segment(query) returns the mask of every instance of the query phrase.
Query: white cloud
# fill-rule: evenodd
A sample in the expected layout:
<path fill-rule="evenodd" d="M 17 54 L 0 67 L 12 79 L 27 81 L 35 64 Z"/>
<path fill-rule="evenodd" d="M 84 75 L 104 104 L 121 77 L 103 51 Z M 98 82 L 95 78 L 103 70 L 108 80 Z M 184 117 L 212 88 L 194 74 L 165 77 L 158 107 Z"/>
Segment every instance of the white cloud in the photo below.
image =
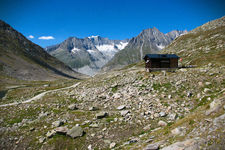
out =
<path fill-rule="evenodd" d="M 37 39 L 45 40 L 49 40 L 56 39 L 52 36 L 42 36 Z"/>
<path fill-rule="evenodd" d="M 28 38 L 33 39 L 35 37 L 33 35 L 29 35 Z"/>

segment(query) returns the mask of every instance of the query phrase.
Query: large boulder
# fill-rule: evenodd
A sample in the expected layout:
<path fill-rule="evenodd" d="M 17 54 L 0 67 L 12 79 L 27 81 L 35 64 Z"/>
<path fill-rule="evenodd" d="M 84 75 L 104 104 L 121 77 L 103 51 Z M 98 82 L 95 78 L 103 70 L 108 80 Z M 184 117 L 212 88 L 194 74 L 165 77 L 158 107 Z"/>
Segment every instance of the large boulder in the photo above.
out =
<path fill-rule="evenodd" d="M 106 117 L 108 115 L 107 112 L 100 112 L 96 114 L 96 118 L 99 119 Z"/>
<path fill-rule="evenodd" d="M 124 110 L 120 112 L 121 114 L 121 116 L 125 116 L 129 113 L 131 112 L 128 110 Z"/>
<path fill-rule="evenodd" d="M 52 131 L 48 131 L 46 135 L 48 137 L 46 138 L 50 138 L 53 137 L 56 133 L 56 131 L 54 130 L 50 130 Z"/>
<path fill-rule="evenodd" d="M 204 114 L 209 115 L 214 112 L 218 111 L 221 106 L 222 108 L 222 103 L 220 99 L 216 99 L 210 103 L 210 109 L 206 111 L 206 113 Z"/>
<path fill-rule="evenodd" d="M 54 127 L 58 127 L 64 124 L 64 122 L 60 120 L 53 122 L 52 125 Z"/>
<path fill-rule="evenodd" d="M 199 147 L 201 141 L 203 140 L 199 138 L 200 139 L 195 138 L 197 139 L 188 139 L 184 141 L 180 142 L 177 142 L 173 144 L 163 148 L 162 150 L 198 150 L 200 149 L 200 145 Z"/>
<path fill-rule="evenodd" d="M 122 110 L 126 108 L 126 106 L 125 105 L 121 105 L 117 107 L 117 110 Z"/>
<path fill-rule="evenodd" d="M 68 132 L 68 128 L 66 127 L 57 127 L 59 128 L 55 128 L 56 133 L 61 134 L 66 134 Z"/>
<path fill-rule="evenodd" d="M 159 126 L 167 126 L 167 123 L 164 121 L 160 120 L 158 123 Z"/>
<path fill-rule="evenodd" d="M 78 109 L 76 104 L 72 104 L 68 106 L 69 111 L 70 110 L 74 110 Z"/>
<path fill-rule="evenodd" d="M 67 131 L 67 135 L 73 138 L 75 138 L 83 136 L 84 132 L 82 128 L 79 126 L 74 126 L 74 127 Z"/>
<path fill-rule="evenodd" d="M 153 143 L 155 144 L 150 144 L 145 147 L 144 150 L 158 150 L 159 149 L 159 145 L 156 143 L 157 144 Z"/>

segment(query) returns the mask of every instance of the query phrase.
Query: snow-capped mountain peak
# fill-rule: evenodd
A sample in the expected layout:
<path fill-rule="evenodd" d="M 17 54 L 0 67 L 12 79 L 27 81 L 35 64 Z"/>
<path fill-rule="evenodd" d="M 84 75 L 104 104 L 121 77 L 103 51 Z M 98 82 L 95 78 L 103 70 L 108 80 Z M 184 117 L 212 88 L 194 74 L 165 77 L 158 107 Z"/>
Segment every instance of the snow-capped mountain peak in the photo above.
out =
<path fill-rule="evenodd" d="M 128 40 L 112 40 L 96 35 L 97 36 L 92 35 L 83 39 L 73 37 L 69 38 L 60 44 L 59 44 L 55 46 L 47 47 L 46 50 L 52 55 L 56 57 L 60 60 L 63 61 L 70 66 L 70 67 L 79 72 L 90 75 L 95 75 L 101 68 L 104 65 L 119 51 L 123 49 L 128 43 Z"/>
<path fill-rule="evenodd" d="M 89 39 L 94 38 L 98 38 L 100 36 L 98 35 L 95 36 L 93 35 L 88 37 Z"/>

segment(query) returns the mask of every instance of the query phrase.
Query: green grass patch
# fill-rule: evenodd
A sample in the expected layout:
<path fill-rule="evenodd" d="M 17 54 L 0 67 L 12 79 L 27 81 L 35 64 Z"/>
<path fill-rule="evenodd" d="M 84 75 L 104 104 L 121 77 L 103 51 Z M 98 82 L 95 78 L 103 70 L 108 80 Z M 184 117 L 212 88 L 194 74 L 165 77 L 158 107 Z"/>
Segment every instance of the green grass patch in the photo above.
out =
<path fill-rule="evenodd" d="M 153 89 L 156 90 L 160 90 L 161 86 L 162 88 L 161 84 L 157 83 L 153 83 Z"/>
<path fill-rule="evenodd" d="M 194 120 L 189 120 L 189 125 L 192 125 L 196 122 Z"/>
<path fill-rule="evenodd" d="M 118 90 L 118 86 L 114 86 L 116 87 L 112 87 L 111 91 L 114 93 L 116 93 Z"/>

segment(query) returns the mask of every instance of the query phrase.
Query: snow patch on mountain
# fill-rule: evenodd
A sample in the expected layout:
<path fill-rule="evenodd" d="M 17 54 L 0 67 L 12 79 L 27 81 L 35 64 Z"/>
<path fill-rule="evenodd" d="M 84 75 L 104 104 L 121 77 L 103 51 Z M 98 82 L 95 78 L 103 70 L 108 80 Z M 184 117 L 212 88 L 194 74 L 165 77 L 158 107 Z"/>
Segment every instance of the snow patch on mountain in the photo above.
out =
<path fill-rule="evenodd" d="M 125 48 L 127 46 L 128 42 L 120 42 L 120 44 L 115 45 L 117 46 L 119 50 L 121 50 Z"/>
<path fill-rule="evenodd" d="M 96 53 L 96 50 L 88 50 L 86 51 L 90 54 Z"/>
<path fill-rule="evenodd" d="M 94 38 L 98 38 L 100 36 L 98 35 L 95 36 L 93 35 L 88 37 L 89 39 Z"/>
<path fill-rule="evenodd" d="M 156 45 L 160 50 L 164 48 L 165 48 L 165 46 L 161 44 L 160 45 Z"/>
<path fill-rule="evenodd" d="M 75 47 L 70 51 L 73 53 L 75 53 L 81 51 L 81 50 Z"/>
<path fill-rule="evenodd" d="M 99 51 L 103 53 L 104 56 L 109 57 L 110 60 L 116 53 L 124 48 L 125 48 L 125 46 L 129 43 L 127 42 L 120 42 L 120 44 L 110 44 L 96 45 L 96 47 Z"/>
<path fill-rule="evenodd" d="M 115 51 L 116 50 L 114 45 L 105 44 L 103 45 L 96 45 L 96 48 L 100 51 L 104 53 L 104 52 L 111 51 Z"/>

